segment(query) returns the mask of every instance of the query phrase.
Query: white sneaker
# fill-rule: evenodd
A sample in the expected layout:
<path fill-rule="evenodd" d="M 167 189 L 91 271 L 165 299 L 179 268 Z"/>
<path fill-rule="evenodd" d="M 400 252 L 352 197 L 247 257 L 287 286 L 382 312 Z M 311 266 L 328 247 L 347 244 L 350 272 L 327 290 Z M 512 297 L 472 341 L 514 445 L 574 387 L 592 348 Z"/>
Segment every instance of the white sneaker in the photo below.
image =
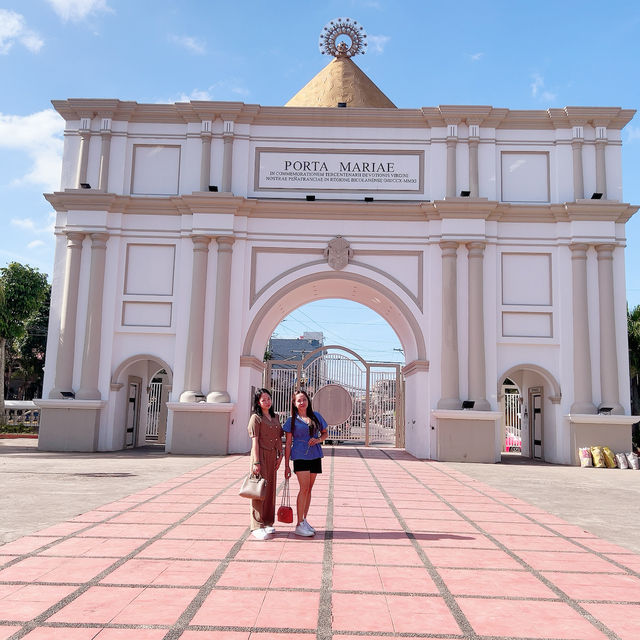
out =
<path fill-rule="evenodd" d="M 310 537 L 314 535 L 314 533 L 304 526 L 303 522 L 302 522 L 296 526 L 295 531 L 295 535 L 306 537 Z"/>
<path fill-rule="evenodd" d="M 276 531 L 274 526 L 267 526 L 263 528 L 267 533 L 268 534 L 274 534 L 275 532 Z"/>
<path fill-rule="evenodd" d="M 251 533 L 253 537 L 259 540 L 264 540 L 269 534 L 269 532 L 265 529 L 267 528 L 261 528 L 257 529 L 253 529 Z"/>
<path fill-rule="evenodd" d="M 303 525 L 310 531 L 314 534 L 316 533 L 316 531 L 305 519 L 300 523 Z"/>

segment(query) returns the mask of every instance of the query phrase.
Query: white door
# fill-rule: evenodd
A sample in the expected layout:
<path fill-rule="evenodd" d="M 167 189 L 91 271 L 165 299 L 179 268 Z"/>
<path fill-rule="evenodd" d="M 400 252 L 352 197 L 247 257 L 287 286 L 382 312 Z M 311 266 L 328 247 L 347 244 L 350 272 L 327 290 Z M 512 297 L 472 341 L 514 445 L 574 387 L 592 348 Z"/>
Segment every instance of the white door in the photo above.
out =
<path fill-rule="evenodd" d="M 530 431 L 531 445 L 530 449 L 532 458 L 537 459 L 543 459 L 543 391 L 542 387 L 531 387 L 529 391 Z"/>
<path fill-rule="evenodd" d="M 125 448 L 130 448 L 135 446 L 138 429 L 139 415 L 140 392 L 141 380 L 130 376 L 128 380 L 128 389 L 126 419 Z"/>

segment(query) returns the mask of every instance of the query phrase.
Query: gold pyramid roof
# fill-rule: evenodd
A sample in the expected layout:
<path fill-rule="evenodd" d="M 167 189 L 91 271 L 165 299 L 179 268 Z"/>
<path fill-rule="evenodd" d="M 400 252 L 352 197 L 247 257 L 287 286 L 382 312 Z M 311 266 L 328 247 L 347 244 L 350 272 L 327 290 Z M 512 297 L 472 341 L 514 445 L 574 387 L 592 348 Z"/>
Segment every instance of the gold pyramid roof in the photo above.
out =
<path fill-rule="evenodd" d="M 389 99 L 359 67 L 348 57 L 335 57 L 310 81 L 294 96 L 284 106 L 303 107 L 337 107 L 339 103 L 346 103 L 347 107 L 397 108 Z"/>

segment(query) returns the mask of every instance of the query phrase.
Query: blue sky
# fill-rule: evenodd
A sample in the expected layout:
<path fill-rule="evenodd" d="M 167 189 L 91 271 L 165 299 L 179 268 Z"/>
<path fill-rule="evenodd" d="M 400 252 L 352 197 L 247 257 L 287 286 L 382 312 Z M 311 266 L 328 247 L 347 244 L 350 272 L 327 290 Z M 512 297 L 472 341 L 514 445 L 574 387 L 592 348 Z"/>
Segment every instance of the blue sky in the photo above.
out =
<path fill-rule="evenodd" d="M 369 37 L 368 53 L 355 60 L 399 108 L 415 108 L 445 104 L 477 104 L 514 109 L 542 109 L 568 106 L 640 107 L 640 78 L 638 44 L 640 5 L 630 0 L 592 1 L 461 0 L 455 3 L 393 0 L 258 1 L 173 0 L 0 0 L 0 266 L 14 260 L 35 266 L 50 276 L 53 263 L 52 210 L 41 194 L 58 188 L 63 124 L 49 100 L 75 97 L 110 98 L 156 103 L 189 100 L 228 100 L 267 105 L 282 105 L 330 60 L 318 51 L 319 33 L 329 20 L 346 15 L 363 25 Z M 380 318 L 359 308 L 337 315 L 335 301 L 298 311 L 277 329 L 282 338 L 323 327 L 327 336 L 370 351 L 370 358 L 390 360 L 401 358 L 396 337 Z M 637 115 L 623 133 L 624 201 L 640 205 L 640 119 Z M 631 307 L 640 304 L 640 212 L 627 225 L 627 298 Z M 336 315 L 348 316 L 348 324 L 335 321 Z"/>

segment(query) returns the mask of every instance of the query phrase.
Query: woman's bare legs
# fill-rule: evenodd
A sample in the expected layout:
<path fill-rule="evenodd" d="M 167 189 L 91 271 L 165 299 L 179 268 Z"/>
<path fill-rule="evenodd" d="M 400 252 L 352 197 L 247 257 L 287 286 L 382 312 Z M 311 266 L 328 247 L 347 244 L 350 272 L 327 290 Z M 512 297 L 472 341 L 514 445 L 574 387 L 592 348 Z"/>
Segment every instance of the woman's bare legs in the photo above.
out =
<path fill-rule="evenodd" d="M 296 474 L 299 484 L 299 491 L 296 502 L 297 516 L 297 525 L 299 525 L 305 518 L 309 507 L 312 483 L 311 480 L 311 475 L 316 476 L 308 471 L 297 471 Z"/>
<path fill-rule="evenodd" d="M 317 474 L 313 473 L 310 473 L 309 488 L 306 502 L 304 510 L 304 519 L 306 520 L 310 505 L 312 489 L 316 479 Z"/>

